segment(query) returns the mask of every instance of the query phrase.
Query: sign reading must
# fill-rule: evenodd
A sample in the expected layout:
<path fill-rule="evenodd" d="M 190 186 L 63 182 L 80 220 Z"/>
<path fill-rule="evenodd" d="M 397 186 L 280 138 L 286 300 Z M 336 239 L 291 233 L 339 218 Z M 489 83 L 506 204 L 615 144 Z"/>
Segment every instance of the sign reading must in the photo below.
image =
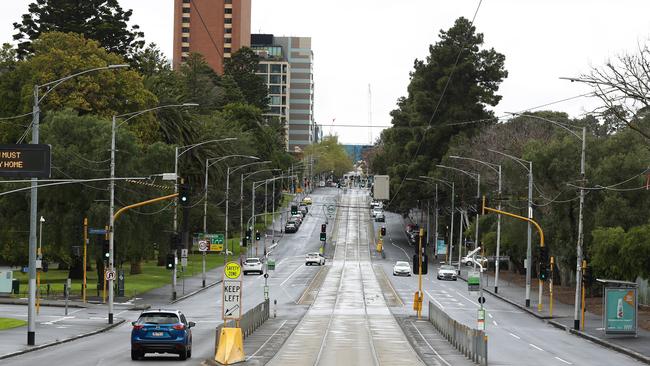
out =
<path fill-rule="evenodd" d="M 50 145 L 42 144 L 17 144 L 13 145 L 0 145 L 0 177 L 20 177 L 43 178 L 49 178 L 51 169 L 51 149 Z"/>

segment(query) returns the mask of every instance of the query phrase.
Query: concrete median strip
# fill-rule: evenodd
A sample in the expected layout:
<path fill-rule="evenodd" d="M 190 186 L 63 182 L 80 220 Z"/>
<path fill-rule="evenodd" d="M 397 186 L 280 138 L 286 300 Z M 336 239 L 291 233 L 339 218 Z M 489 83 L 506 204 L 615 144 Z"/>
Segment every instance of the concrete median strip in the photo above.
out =
<path fill-rule="evenodd" d="M 174 304 L 178 302 L 182 301 L 197 294 L 214 286 L 221 283 L 222 281 L 223 280 L 218 280 L 214 282 L 209 284 L 208 284 L 204 287 L 198 289 L 185 295 L 180 297 L 175 300 L 171 301 L 170 304 Z"/>
<path fill-rule="evenodd" d="M 123 324 L 125 321 L 123 318 L 115 323 L 94 331 L 82 334 L 61 340 L 40 345 L 29 348 L 19 351 L 2 355 L 0 355 L 0 360 L 8 358 L 17 356 L 31 352 L 41 350 L 50 347 L 73 341 L 83 338 L 91 336 L 97 334 L 106 332 Z"/>

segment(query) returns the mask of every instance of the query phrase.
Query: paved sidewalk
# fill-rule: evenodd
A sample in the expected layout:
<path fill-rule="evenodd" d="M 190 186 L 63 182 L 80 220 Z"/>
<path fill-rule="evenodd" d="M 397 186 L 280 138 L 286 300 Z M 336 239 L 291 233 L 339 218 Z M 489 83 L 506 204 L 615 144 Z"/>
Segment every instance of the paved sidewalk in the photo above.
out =
<path fill-rule="evenodd" d="M 578 331 L 573 330 L 574 320 L 574 305 L 562 303 L 554 299 L 552 317 L 549 311 L 550 300 L 548 290 L 548 283 L 544 288 L 542 300 L 543 305 L 542 311 L 538 311 L 538 282 L 536 278 L 531 281 L 530 308 L 525 308 L 525 287 L 499 278 L 498 294 L 494 294 L 494 273 L 489 273 L 484 276 L 485 281 L 484 290 L 489 293 L 506 301 L 539 318 L 544 319 L 550 324 L 601 345 L 631 356 L 646 363 L 650 364 L 650 332 L 639 328 L 637 337 L 608 335 L 604 334 L 602 316 L 585 311 L 585 329 Z M 461 269 L 461 279 L 465 280 L 467 275 L 467 269 Z"/>

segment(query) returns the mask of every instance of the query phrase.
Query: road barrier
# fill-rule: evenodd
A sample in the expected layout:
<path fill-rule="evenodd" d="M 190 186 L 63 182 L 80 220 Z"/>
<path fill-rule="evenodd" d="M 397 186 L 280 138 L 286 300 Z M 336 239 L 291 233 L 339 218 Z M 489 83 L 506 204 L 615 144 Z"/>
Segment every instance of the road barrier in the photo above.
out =
<path fill-rule="evenodd" d="M 244 339 L 251 334 L 265 322 L 270 316 L 270 303 L 268 299 L 246 312 L 242 317 L 240 321 L 239 328 L 241 328 Z M 219 344 L 219 340 L 224 323 L 216 327 L 215 338 L 215 351 Z M 236 326 L 235 321 L 231 320 L 226 323 L 228 327 L 234 328 Z"/>
<path fill-rule="evenodd" d="M 429 306 L 428 319 L 434 326 L 457 350 L 477 364 L 484 365 L 488 365 L 488 338 L 484 331 L 473 329 L 465 325 L 458 322 L 453 319 L 433 303 L 429 301 Z"/>

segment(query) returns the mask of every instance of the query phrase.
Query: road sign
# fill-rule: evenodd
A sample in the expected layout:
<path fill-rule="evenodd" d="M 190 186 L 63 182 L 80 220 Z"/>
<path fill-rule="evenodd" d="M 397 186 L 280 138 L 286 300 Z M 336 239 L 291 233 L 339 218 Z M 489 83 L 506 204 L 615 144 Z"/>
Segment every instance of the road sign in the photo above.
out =
<path fill-rule="evenodd" d="M 223 287 L 222 316 L 223 320 L 227 320 L 231 319 L 235 320 L 239 320 L 241 317 L 242 281 L 238 280 L 223 280 Z"/>
<path fill-rule="evenodd" d="M 478 302 L 481 304 L 484 304 L 486 302 L 485 297 L 481 296 L 478 298 Z"/>
<path fill-rule="evenodd" d="M 42 144 L 14 144 L 10 145 L 0 145 L 0 176 L 5 177 L 22 177 L 49 178 L 51 169 L 51 149 L 50 145 Z"/>
<path fill-rule="evenodd" d="M 224 267 L 224 276 L 230 279 L 237 279 L 240 277 L 241 273 L 241 266 L 236 262 L 228 262 Z"/>
<path fill-rule="evenodd" d="M 181 258 L 187 258 L 188 256 L 188 249 L 183 248 L 182 250 L 181 248 Z"/>
<path fill-rule="evenodd" d="M 91 235 L 104 235 L 108 232 L 105 229 L 89 228 L 88 233 Z"/>
<path fill-rule="evenodd" d="M 500 255 L 499 257 L 499 261 L 509 261 L 510 259 L 510 257 L 508 256 L 504 256 Z M 485 258 L 489 261 L 496 261 L 496 256 L 488 256 Z"/>
<path fill-rule="evenodd" d="M 478 330 L 485 330 L 485 310 L 483 309 L 479 309 L 478 311 L 477 322 L 477 326 Z"/>
<path fill-rule="evenodd" d="M 204 252 L 208 251 L 209 247 L 209 245 L 207 241 L 205 240 L 200 240 L 199 243 L 199 251 Z"/>
<path fill-rule="evenodd" d="M 105 279 L 108 281 L 115 280 L 116 276 L 116 274 L 115 270 L 106 270 L 105 273 Z"/>
<path fill-rule="evenodd" d="M 181 266 L 183 267 L 187 267 L 188 261 L 187 257 L 183 257 L 185 258 L 181 258 Z"/>
<path fill-rule="evenodd" d="M 222 252 L 224 249 L 224 243 L 225 241 L 224 234 L 204 234 L 202 240 L 206 242 L 208 246 L 208 250 L 211 251 L 218 252 Z"/>
<path fill-rule="evenodd" d="M 467 280 L 468 286 L 468 291 L 473 292 L 479 291 L 480 287 L 480 276 L 479 272 L 475 271 L 469 271 Z"/>

